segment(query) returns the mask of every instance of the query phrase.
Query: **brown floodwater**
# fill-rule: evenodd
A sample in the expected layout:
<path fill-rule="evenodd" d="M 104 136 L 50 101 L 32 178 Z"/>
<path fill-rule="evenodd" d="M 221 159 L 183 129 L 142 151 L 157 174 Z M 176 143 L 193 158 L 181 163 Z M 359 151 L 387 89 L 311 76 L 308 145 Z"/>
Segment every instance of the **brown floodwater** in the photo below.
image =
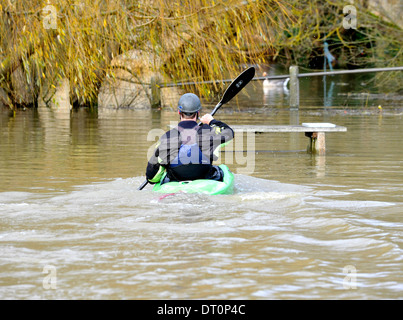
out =
<path fill-rule="evenodd" d="M 0 114 L 0 299 L 403 299 L 403 117 L 399 100 L 376 100 L 377 96 L 346 95 L 349 90 L 342 80 L 335 79 L 333 96 L 323 103 L 322 88 L 318 86 L 316 101 L 312 92 L 303 96 L 300 111 L 290 111 L 287 106 L 288 93 L 280 90 L 264 94 L 258 84 L 250 85 L 249 92 L 221 108 L 216 117 L 230 124 L 294 124 L 306 122 L 329 122 L 347 127 L 347 132 L 326 134 L 326 156 L 313 155 L 306 152 L 308 140 L 303 133 L 237 134 L 233 144 L 222 152 L 219 161 L 227 164 L 235 174 L 235 194 L 218 196 L 178 194 L 161 199 L 148 186 L 140 192 L 136 188 L 143 182 L 147 156 L 158 135 L 177 119 L 177 114 L 170 108 L 158 111 L 124 109 L 116 111 L 90 112 L 84 109 L 65 114 L 44 109 L 19 111 L 14 115 L 3 109 Z M 213 105 L 205 104 L 204 112 L 212 111 Z"/>

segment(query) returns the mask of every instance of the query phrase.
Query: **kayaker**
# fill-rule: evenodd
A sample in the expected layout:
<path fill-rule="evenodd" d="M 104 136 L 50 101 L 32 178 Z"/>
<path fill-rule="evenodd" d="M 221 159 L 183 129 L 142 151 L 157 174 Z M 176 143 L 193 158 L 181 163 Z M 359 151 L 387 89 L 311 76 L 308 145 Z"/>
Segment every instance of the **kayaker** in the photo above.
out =
<path fill-rule="evenodd" d="M 168 131 L 159 139 L 154 152 L 147 165 L 146 176 L 149 182 L 153 184 L 159 182 L 166 169 L 167 174 L 162 182 L 191 180 L 202 179 L 223 180 L 223 171 L 217 166 L 213 165 L 213 161 L 218 159 L 217 152 L 219 147 L 233 139 L 234 133 L 232 129 L 226 124 L 213 118 L 209 113 L 200 118 L 202 125 L 198 125 L 197 121 L 202 107 L 199 97 L 192 93 L 186 93 L 178 100 L 178 112 L 180 117 L 180 121 L 174 129 Z"/>

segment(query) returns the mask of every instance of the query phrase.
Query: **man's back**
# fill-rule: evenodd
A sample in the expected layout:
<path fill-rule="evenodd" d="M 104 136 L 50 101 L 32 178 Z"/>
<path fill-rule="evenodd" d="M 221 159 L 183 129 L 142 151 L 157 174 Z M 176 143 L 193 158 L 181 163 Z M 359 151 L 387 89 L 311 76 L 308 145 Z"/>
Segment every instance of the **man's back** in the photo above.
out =
<path fill-rule="evenodd" d="M 221 145 L 233 139 L 234 135 L 233 130 L 223 122 L 214 119 L 208 124 L 198 125 L 196 121 L 181 121 L 177 127 L 165 133 L 160 139 L 154 154 L 149 161 L 146 174 L 148 179 L 151 180 L 162 166 L 167 170 L 167 176 L 172 180 L 180 181 L 184 180 L 207 179 L 214 175 L 212 168 L 212 162 L 218 158 L 215 152 Z"/>

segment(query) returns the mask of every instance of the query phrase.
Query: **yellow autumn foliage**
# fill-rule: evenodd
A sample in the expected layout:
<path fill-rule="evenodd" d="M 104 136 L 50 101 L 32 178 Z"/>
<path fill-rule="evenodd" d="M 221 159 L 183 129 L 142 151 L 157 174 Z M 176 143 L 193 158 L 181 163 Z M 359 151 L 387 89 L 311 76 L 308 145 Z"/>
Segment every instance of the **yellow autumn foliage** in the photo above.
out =
<path fill-rule="evenodd" d="M 17 94 L 9 77 L 17 68 L 22 67 L 27 82 L 35 98 L 43 87 L 65 78 L 70 82 L 72 103 L 83 105 L 96 105 L 99 89 L 104 79 L 115 79 L 116 66 L 110 64 L 118 55 L 135 50 L 147 53 L 142 55 L 144 61 L 135 61 L 136 66 L 146 65 L 151 71 L 159 73 L 171 81 L 199 81 L 234 77 L 242 64 L 260 64 L 275 60 L 292 62 L 302 66 L 308 66 L 310 58 L 323 55 L 323 40 L 332 42 L 330 48 L 339 54 L 344 65 L 365 65 L 393 61 L 397 64 L 401 63 L 402 55 L 400 46 L 401 30 L 395 26 L 385 23 L 367 10 L 360 12 L 360 22 L 363 27 L 358 37 L 353 37 L 351 32 L 342 29 L 341 22 L 343 18 L 342 9 L 345 3 L 340 1 L 255 0 L 251 1 L 237 0 L 180 0 L 36 0 L 24 1 L 0 0 L 0 86 L 8 95 L 9 101 L 16 101 Z M 200 84 L 195 88 L 206 95 L 210 92 L 211 86 Z M 134 74 L 142 68 L 124 66 L 141 82 L 141 74 Z M 382 45 L 376 42 L 383 39 Z"/>

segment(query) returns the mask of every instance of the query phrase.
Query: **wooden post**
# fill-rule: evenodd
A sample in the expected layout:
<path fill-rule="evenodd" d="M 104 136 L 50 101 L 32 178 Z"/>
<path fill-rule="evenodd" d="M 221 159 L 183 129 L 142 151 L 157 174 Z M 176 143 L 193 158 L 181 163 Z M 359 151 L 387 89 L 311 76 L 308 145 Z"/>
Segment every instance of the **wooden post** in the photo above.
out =
<path fill-rule="evenodd" d="M 310 141 L 308 147 L 308 152 L 320 155 L 325 155 L 326 151 L 325 136 L 325 132 L 306 132 L 305 135 L 306 136 L 310 138 Z"/>
<path fill-rule="evenodd" d="M 290 136 L 290 146 L 291 150 L 296 150 L 298 149 L 299 141 L 299 133 L 297 132 L 293 132 L 289 134 Z M 300 121 L 299 120 L 299 109 L 291 108 L 290 111 L 290 125 L 299 125 Z"/>
<path fill-rule="evenodd" d="M 152 76 L 151 79 L 150 83 L 151 91 L 151 108 L 159 108 L 161 105 L 161 95 L 160 80 L 158 76 Z"/>
<path fill-rule="evenodd" d="M 325 132 L 318 132 L 317 135 L 317 139 L 315 145 L 315 152 L 319 155 L 325 155 L 326 151 L 325 138 Z"/>
<path fill-rule="evenodd" d="M 290 72 L 290 108 L 293 109 L 298 109 L 299 107 L 299 84 L 298 75 L 299 71 L 298 70 L 298 66 L 290 66 L 289 70 Z"/>

